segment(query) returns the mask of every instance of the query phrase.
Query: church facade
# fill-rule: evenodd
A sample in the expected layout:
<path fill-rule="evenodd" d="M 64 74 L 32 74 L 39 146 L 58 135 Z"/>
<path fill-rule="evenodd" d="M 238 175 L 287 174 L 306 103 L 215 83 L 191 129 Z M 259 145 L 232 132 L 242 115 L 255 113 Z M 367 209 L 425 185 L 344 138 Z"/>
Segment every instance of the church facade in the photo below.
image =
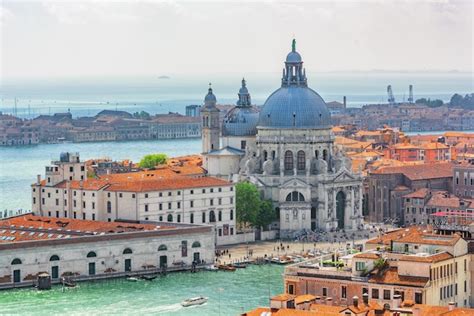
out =
<path fill-rule="evenodd" d="M 204 166 L 210 175 L 222 177 L 236 181 L 249 181 L 255 184 L 262 193 L 264 199 L 272 200 L 279 219 L 280 237 L 289 237 L 306 230 L 314 230 L 318 229 L 327 231 L 335 229 L 357 230 L 362 222 L 362 176 L 352 172 L 350 159 L 334 146 L 334 137 L 330 121 L 330 114 L 324 100 L 313 90 L 309 88 L 301 56 L 297 51 L 293 40 L 292 50 L 286 58 L 281 81 L 281 87 L 269 96 L 260 111 L 251 105 L 250 96 L 244 79 L 238 95 L 239 99 L 236 106 L 226 115 L 221 128 L 219 122 L 219 111 L 216 106 L 216 98 L 210 87 L 201 112 L 203 128 L 202 134 Z"/>

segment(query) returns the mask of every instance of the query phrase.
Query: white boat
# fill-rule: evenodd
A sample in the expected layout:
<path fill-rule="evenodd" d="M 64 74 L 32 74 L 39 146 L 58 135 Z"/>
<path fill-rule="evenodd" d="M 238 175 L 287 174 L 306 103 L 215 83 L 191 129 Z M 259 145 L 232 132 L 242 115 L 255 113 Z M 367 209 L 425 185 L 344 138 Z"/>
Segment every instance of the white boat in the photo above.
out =
<path fill-rule="evenodd" d="M 201 305 L 207 302 L 208 298 L 200 296 L 198 297 L 190 298 L 183 301 L 181 304 L 183 307 L 187 307 L 197 305 Z"/>
<path fill-rule="evenodd" d="M 219 269 L 213 265 L 208 265 L 210 266 L 206 266 L 204 269 L 207 271 L 218 271 Z"/>
<path fill-rule="evenodd" d="M 135 277 L 129 277 L 125 280 L 132 282 L 136 282 L 140 280 L 139 279 Z"/>

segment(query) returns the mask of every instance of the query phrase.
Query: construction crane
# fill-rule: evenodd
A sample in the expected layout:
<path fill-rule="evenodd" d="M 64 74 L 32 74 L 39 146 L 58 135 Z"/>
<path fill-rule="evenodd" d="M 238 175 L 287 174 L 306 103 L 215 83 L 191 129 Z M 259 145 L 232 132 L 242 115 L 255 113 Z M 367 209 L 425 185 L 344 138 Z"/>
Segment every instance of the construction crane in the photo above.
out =
<path fill-rule="evenodd" d="M 413 91 L 413 85 L 409 85 L 409 94 L 408 101 L 409 103 L 413 103 L 414 102 Z"/>
<path fill-rule="evenodd" d="M 390 104 L 395 104 L 395 98 L 394 98 L 391 85 L 389 85 L 387 86 L 388 102 Z"/>

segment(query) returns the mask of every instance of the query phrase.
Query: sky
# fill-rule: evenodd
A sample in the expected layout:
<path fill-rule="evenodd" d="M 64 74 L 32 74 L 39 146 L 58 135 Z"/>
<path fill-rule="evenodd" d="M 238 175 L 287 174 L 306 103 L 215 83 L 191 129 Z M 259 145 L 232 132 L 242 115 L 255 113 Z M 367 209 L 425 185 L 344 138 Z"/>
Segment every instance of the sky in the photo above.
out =
<path fill-rule="evenodd" d="M 284 58 L 291 49 L 291 38 L 296 38 L 296 46 L 306 65 L 312 65 L 308 72 L 357 71 L 385 70 L 390 71 L 473 71 L 474 46 L 473 33 L 474 6 L 472 1 L 447 1 L 388 0 L 380 1 L 262 1 L 119 1 L 46 1 L 0 0 L 0 75 L 2 80 L 40 78 L 170 75 L 177 74 L 195 76 L 203 74 L 266 73 L 281 72 Z"/>

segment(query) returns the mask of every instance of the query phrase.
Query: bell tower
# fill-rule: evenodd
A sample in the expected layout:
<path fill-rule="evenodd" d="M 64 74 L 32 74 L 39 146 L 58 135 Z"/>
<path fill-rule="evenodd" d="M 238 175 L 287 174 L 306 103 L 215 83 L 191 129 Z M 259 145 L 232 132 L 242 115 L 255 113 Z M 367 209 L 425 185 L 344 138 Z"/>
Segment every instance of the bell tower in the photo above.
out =
<path fill-rule="evenodd" d="M 220 130 L 219 117 L 219 110 L 216 106 L 216 98 L 211 87 L 211 84 L 209 84 L 208 92 L 204 99 L 204 105 L 200 111 L 202 120 L 202 153 L 206 154 L 214 150 L 218 150 L 220 146 L 219 145 Z"/>

